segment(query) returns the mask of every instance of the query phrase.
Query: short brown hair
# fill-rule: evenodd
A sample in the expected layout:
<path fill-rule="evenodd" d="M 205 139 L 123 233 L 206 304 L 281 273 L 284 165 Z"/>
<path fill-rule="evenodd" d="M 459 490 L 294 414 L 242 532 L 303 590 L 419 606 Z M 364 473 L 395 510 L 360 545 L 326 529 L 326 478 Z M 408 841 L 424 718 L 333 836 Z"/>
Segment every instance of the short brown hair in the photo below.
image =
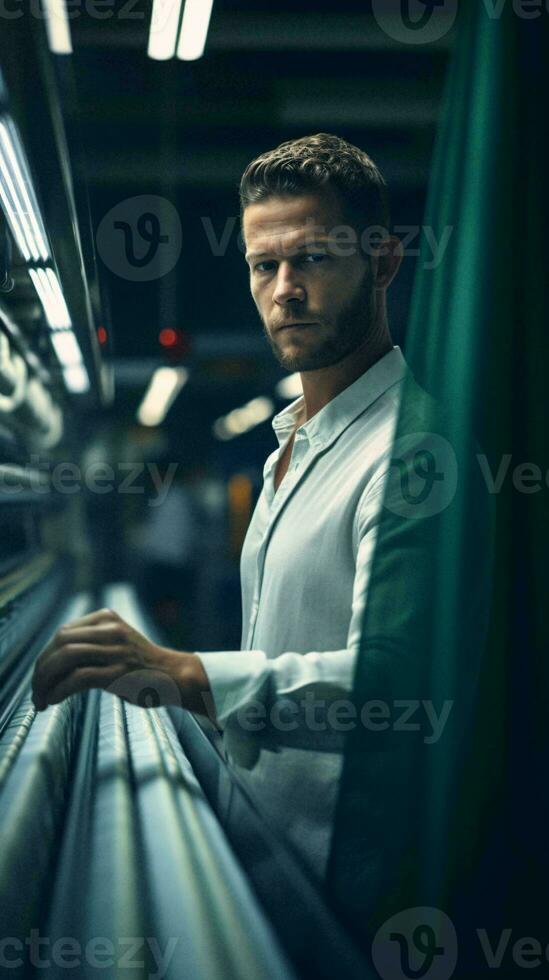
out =
<path fill-rule="evenodd" d="M 389 228 L 389 212 L 387 186 L 383 177 L 371 158 L 362 150 L 341 138 L 331 134 L 320 133 L 284 142 L 274 149 L 265 152 L 250 162 L 241 179 L 239 191 L 240 196 L 241 218 L 246 207 L 274 195 L 287 194 L 300 194 L 321 189 L 327 186 L 332 187 L 338 192 L 346 218 L 361 233 L 366 228 L 374 226 Z"/>

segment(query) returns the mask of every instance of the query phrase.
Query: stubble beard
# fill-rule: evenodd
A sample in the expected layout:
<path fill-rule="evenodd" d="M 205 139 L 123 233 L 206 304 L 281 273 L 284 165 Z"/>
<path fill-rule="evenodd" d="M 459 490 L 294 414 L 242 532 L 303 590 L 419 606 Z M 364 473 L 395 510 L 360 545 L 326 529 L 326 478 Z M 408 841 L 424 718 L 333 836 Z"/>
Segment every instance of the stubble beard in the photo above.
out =
<path fill-rule="evenodd" d="M 367 342 L 369 336 L 374 332 L 375 324 L 374 290 L 370 280 L 369 270 L 366 270 L 365 275 L 350 303 L 341 311 L 337 319 L 335 328 L 316 349 L 299 351 L 294 353 L 282 350 L 268 332 L 264 322 L 262 322 L 264 332 L 276 359 L 283 368 L 290 372 L 312 371 L 335 365 Z"/>

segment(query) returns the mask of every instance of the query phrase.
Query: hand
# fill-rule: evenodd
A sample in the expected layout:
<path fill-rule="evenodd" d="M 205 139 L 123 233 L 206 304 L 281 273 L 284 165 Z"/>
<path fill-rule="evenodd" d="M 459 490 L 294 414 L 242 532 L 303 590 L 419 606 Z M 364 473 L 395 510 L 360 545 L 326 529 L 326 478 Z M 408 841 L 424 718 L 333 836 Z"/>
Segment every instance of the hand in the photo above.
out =
<path fill-rule="evenodd" d="M 152 642 L 128 624 L 116 613 L 107 609 L 102 609 L 63 626 L 56 634 L 37 660 L 32 681 L 33 700 L 37 710 L 43 710 L 49 705 L 58 703 L 73 694 L 92 688 L 104 689 L 142 707 L 156 707 L 160 705 L 174 704 L 205 714 L 212 700 L 204 697 L 209 693 L 208 679 L 201 662 L 194 654 L 169 650 Z"/>

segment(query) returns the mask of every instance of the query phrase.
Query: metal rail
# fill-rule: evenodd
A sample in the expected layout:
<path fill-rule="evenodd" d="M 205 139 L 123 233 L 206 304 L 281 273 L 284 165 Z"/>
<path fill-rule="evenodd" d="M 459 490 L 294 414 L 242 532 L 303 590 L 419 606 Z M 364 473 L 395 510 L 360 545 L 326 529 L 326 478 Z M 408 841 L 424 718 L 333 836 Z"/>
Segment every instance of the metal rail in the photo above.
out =
<path fill-rule="evenodd" d="M 0 738 L 0 825 L 3 831 L 0 858 L 0 938 L 9 937 L 10 977 L 25 977 L 32 974 L 40 957 L 40 975 L 49 980 L 68 976 L 67 965 L 71 961 L 79 978 L 97 978 L 99 963 L 108 964 L 108 979 L 143 980 L 159 976 L 172 980 L 290 980 L 294 974 L 237 861 L 181 747 L 172 721 L 166 709 L 141 710 L 106 692 L 90 691 L 36 714 L 30 698 L 31 663 L 50 634 L 43 631 L 22 657 L 24 669 L 8 700 L 9 708 Z M 85 597 L 61 610 L 62 621 L 73 619 L 90 607 Z M 33 946 L 33 937 L 41 939 L 40 954 Z"/>

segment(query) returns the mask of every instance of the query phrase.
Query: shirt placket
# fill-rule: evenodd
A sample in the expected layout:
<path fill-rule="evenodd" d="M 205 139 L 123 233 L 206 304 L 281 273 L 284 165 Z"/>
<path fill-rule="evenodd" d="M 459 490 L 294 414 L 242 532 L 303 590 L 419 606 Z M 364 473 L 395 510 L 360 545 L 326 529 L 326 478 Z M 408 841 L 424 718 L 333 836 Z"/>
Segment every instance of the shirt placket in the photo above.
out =
<path fill-rule="evenodd" d="M 306 432 L 298 430 L 295 437 L 289 466 L 284 478 L 275 494 L 274 485 L 274 475 L 279 453 L 274 454 L 269 460 L 265 469 L 265 487 L 270 510 L 268 519 L 258 551 L 254 589 L 248 626 L 247 649 L 253 649 L 253 639 L 260 606 L 265 564 L 268 545 L 278 518 L 286 506 L 290 497 L 305 477 L 307 472 L 323 446 L 317 438 L 309 438 Z"/>

